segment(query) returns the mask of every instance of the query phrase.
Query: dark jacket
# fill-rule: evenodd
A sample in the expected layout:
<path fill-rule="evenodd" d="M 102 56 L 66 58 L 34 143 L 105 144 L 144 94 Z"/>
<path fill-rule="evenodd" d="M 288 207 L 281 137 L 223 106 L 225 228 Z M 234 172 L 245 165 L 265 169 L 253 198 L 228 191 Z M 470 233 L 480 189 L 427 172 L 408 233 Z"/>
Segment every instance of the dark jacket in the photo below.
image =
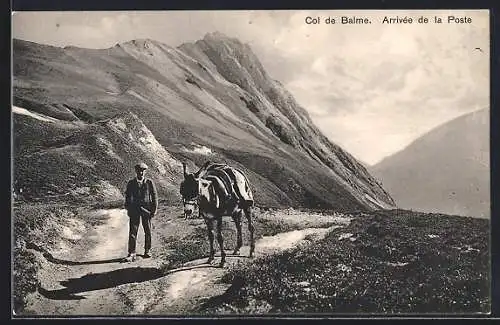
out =
<path fill-rule="evenodd" d="M 155 214 L 158 206 L 158 202 L 157 193 L 155 186 L 152 180 L 146 178 L 142 184 L 140 187 L 136 177 L 128 182 L 126 191 L 125 196 L 125 208 L 128 210 L 129 214 L 139 214 L 142 207 L 148 210 L 153 214 Z"/>

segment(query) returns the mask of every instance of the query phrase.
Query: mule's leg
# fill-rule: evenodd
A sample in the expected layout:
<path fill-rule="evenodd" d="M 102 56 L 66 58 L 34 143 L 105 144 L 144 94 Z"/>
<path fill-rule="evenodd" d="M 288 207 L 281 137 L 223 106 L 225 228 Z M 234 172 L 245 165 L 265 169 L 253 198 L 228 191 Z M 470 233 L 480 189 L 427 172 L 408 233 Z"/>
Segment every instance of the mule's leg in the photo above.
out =
<path fill-rule="evenodd" d="M 217 239 L 221 252 L 221 260 L 219 266 L 222 267 L 224 267 L 226 254 L 224 249 L 222 233 L 222 216 L 220 216 L 216 218 L 217 226 Z"/>
<path fill-rule="evenodd" d="M 248 228 L 250 235 L 250 251 L 249 256 L 252 257 L 255 249 L 254 232 L 254 227 L 252 223 L 252 211 L 251 207 L 246 207 L 244 210 L 246 218 L 247 218 Z"/>
<path fill-rule="evenodd" d="M 183 198 L 183 209 L 184 219 L 187 220 L 188 218 L 186 207 L 186 203 L 187 203 Z"/>
<path fill-rule="evenodd" d="M 204 219 L 207 226 L 208 233 L 209 245 L 210 249 L 209 256 L 207 263 L 211 264 L 210 263 L 214 260 L 215 251 L 214 250 L 214 242 L 213 223 L 213 219 L 206 218 Z"/>
<path fill-rule="evenodd" d="M 240 253 L 240 247 L 241 249 L 243 243 L 242 240 L 242 215 L 243 211 L 241 210 L 239 211 L 234 213 L 233 216 L 233 221 L 235 222 L 237 234 L 237 241 L 236 246 L 233 252 L 234 255 L 239 255 Z"/>

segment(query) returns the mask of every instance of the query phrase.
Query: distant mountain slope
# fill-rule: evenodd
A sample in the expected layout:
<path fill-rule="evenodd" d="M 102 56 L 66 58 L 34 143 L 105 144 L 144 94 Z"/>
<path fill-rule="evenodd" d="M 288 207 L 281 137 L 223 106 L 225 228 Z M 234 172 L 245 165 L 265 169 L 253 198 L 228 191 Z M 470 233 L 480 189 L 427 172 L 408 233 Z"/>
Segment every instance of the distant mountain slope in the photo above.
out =
<path fill-rule="evenodd" d="M 403 150 L 385 159 L 371 168 L 372 173 L 381 180 L 383 185 L 392 196 L 400 207 L 423 211 L 483 217 L 490 217 L 490 174 L 489 151 L 489 109 L 483 109 L 457 118 L 434 129 L 419 138 Z"/>
<path fill-rule="evenodd" d="M 211 33 L 202 40 L 175 48 L 150 40 L 134 40 L 101 50 L 71 47 L 59 48 L 14 39 L 14 105 L 44 116 L 84 124 L 82 128 L 91 130 L 82 139 L 101 131 L 99 121 L 118 117 L 131 111 L 138 120 L 134 124 L 142 124 L 176 161 L 188 160 L 191 169 L 209 159 L 225 161 L 245 169 L 260 196 L 262 205 L 284 206 L 332 207 L 343 210 L 371 209 L 394 206 L 392 199 L 360 163 L 348 153 L 328 140 L 313 124 L 307 113 L 278 82 L 269 77 L 249 46 L 219 33 Z M 13 130 L 25 147 L 31 147 L 30 125 Z M 15 175 L 24 181 L 34 171 L 27 169 Z M 130 158 L 139 159 L 141 155 L 121 157 L 124 161 Z"/>

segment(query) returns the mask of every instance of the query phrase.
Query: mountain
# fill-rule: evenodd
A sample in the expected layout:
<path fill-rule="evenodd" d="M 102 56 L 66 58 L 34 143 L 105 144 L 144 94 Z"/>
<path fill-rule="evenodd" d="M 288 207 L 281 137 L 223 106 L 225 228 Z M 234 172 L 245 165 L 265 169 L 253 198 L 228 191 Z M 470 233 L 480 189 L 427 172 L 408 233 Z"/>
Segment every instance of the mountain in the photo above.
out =
<path fill-rule="evenodd" d="M 490 217 L 490 174 L 489 151 L 489 109 L 483 109 L 459 117 L 440 126 L 423 135 L 401 151 L 384 159 L 371 168 L 371 173 L 381 180 L 383 185 L 392 196 L 400 207 L 427 212 L 434 212 L 481 217 Z"/>
<path fill-rule="evenodd" d="M 360 163 L 347 152 L 327 139 L 312 122 L 307 112 L 280 83 L 270 77 L 248 45 L 219 33 L 209 33 L 201 40 L 174 48 L 150 39 L 134 40 L 105 49 L 61 48 L 19 40 L 13 40 L 13 104 L 26 114 L 14 113 L 16 187 L 23 188 L 25 197 L 42 199 L 56 190 L 66 193 L 81 183 L 110 184 L 123 192 L 125 178 L 132 177 L 130 168 L 138 160 L 144 160 L 152 166 L 151 172 L 162 180 L 161 189 L 171 202 L 179 200 L 176 189 L 181 174 L 180 161 L 187 161 L 189 170 L 193 170 L 207 160 L 224 161 L 244 169 L 253 185 L 257 202 L 265 206 L 288 206 L 358 210 L 395 207 L 393 200 Z M 144 132 L 160 153 L 151 154 L 141 141 L 143 137 L 136 132 Z M 66 180 L 50 190 L 42 184 L 58 178 Z"/>

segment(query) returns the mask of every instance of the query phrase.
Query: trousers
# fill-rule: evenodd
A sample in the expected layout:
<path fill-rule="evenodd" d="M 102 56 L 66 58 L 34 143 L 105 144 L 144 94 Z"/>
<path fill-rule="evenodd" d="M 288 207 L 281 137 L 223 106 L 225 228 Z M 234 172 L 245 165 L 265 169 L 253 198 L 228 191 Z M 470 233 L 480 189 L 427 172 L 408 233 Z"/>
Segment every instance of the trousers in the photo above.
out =
<path fill-rule="evenodd" d="M 138 213 L 134 211 L 136 213 L 129 213 L 129 220 L 130 218 L 129 225 L 130 225 L 129 230 L 128 253 L 136 253 L 136 247 L 137 237 L 139 225 L 142 220 L 142 224 L 145 236 L 145 251 L 148 252 L 151 248 L 151 219 L 149 215 L 143 212 Z"/>

